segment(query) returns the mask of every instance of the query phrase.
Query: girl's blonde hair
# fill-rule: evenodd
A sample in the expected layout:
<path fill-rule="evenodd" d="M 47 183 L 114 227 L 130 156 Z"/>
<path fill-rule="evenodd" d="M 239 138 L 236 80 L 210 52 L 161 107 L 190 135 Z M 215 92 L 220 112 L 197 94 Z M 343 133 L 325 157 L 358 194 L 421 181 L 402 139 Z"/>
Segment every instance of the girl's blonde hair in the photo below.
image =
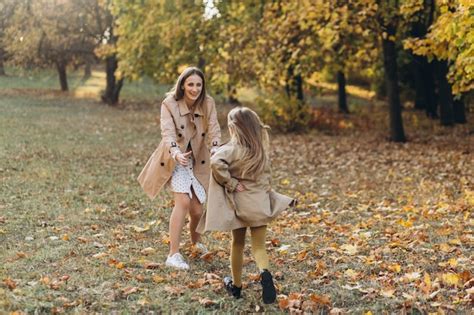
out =
<path fill-rule="evenodd" d="M 267 130 L 269 127 L 263 124 L 257 114 L 252 110 L 246 107 L 236 107 L 229 112 L 228 117 L 228 125 L 231 141 L 239 145 L 244 148 L 243 154 L 240 158 L 242 165 L 242 177 L 251 174 L 250 178 L 255 178 L 263 172 L 268 161 L 267 151 L 269 146 L 269 139 Z"/>

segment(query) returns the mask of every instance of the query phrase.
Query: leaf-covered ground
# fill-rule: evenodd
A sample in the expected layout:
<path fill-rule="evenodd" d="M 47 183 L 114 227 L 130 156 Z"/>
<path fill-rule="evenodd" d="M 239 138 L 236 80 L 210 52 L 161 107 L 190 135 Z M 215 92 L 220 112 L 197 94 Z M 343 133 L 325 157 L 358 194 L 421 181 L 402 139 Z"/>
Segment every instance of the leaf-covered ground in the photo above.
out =
<path fill-rule="evenodd" d="M 79 100 L 47 94 L 30 96 L 6 93 L 0 99 L 0 312 L 111 312 L 182 311 L 265 312 L 382 313 L 470 313 L 474 297 L 473 263 L 474 151 L 473 116 L 470 124 L 450 128 L 440 127 L 438 121 L 428 121 L 422 113 L 407 111 L 403 115 L 409 140 L 405 145 L 386 142 L 386 108 L 379 106 L 359 106 L 352 117 L 339 116 L 325 110 L 315 113 L 320 129 L 300 135 L 272 135 L 274 186 L 279 191 L 299 198 L 298 207 L 285 213 L 269 227 L 267 244 L 279 294 L 277 304 L 265 305 L 261 302 L 257 271 L 248 247 L 245 260 L 243 300 L 234 300 L 226 295 L 221 279 L 229 273 L 229 233 L 210 233 L 204 238 L 212 253 L 200 260 L 189 244 L 189 232 L 184 235 L 184 251 L 192 269 L 188 272 L 170 270 L 164 266 L 168 245 L 167 227 L 172 201 L 166 192 L 153 202 L 149 201 L 137 184 L 136 177 L 158 142 L 157 107 L 112 109 L 90 100 Z M 228 107 L 218 107 L 223 118 Z"/>

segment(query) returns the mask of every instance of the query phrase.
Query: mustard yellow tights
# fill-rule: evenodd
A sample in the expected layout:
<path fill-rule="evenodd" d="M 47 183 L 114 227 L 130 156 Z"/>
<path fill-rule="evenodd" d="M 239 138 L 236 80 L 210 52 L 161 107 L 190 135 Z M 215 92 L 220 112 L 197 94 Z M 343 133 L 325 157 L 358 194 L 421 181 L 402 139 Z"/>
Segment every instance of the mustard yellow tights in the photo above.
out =
<path fill-rule="evenodd" d="M 232 230 L 231 261 L 231 269 L 233 281 L 233 284 L 238 287 L 242 287 L 242 280 L 243 256 L 245 241 L 246 228 L 242 228 L 238 229 Z M 266 229 L 266 225 L 262 226 L 250 228 L 251 234 L 251 244 L 252 252 L 258 268 L 262 271 L 264 269 L 268 269 L 269 265 L 268 257 L 265 246 Z"/>

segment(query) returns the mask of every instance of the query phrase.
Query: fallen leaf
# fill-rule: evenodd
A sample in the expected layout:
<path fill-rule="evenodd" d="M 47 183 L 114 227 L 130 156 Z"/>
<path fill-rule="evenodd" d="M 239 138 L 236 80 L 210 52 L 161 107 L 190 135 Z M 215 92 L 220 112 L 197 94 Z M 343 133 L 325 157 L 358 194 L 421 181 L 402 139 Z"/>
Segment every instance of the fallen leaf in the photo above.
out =
<path fill-rule="evenodd" d="M 95 258 L 100 259 L 108 256 L 108 254 L 103 252 L 95 254 L 91 257 Z"/>
<path fill-rule="evenodd" d="M 153 282 L 158 283 L 162 283 L 166 281 L 166 279 L 159 275 L 154 275 L 152 278 Z"/>
<path fill-rule="evenodd" d="M 24 258 L 27 256 L 26 253 L 22 252 L 17 252 L 16 254 L 19 259 Z"/>
<path fill-rule="evenodd" d="M 154 262 L 150 262 L 145 264 L 145 269 L 159 269 L 161 266 L 161 264 Z"/>
<path fill-rule="evenodd" d="M 456 274 L 452 273 L 446 273 L 441 275 L 443 276 L 441 277 L 443 282 L 444 283 L 451 286 L 458 286 L 460 281 L 460 277 Z"/>
<path fill-rule="evenodd" d="M 136 232 L 138 233 L 142 233 L 147 231 L 150 230 L 150 226 L 149 225 L 145 225 L 145 227 L 131 226 L 131 229 Z"/>
<path fill-rule="evenodd" d="M 392 288 L 385 288 L 381 290 L 380 293 L 383 296 L 389 298 L 393 297 L 395 292 L 396 292 L 396 290 Z"/>
<path fill-rule="evenodd" d="M 216 304 L 216 302 L 208 298 L 200 298 L 199 301 L 200 304 L 206 307 L 208 307 Z"/>
<path fill-rule="evenodd" d="M 185 287 L 171 286 L 166 286 L 165 289 L 165 291 L 173 295 L 181 295 L 184 291 Z"/>
<path fill-rule="evenodd" d="M 146 256 L 151 254 L 155 253 L 155 249 L 151 247 L 146 247 L 148 248 L 145 248 L 141 250 L 141 254 Z"/>
<path fill-rule="evenodd" d="M 344 249 L 345 254 L 351 255 L 351 256 L 356 254 L 358 251 L 358 250 L 357 246 L 352 245 L 348 244 L 345 244 L 340 247 L 343 251 Z"/>
<path fill-rule="evenodd" d="M 14 290 L 17 286 L 16 282 L 10 278 L 7 278 L 3 280 L 3 282 L 10 290 Z"/>
<path fill-rule="evenodd" d="M 393 272 L 398 273 L 401 271 L 401 266 L 399 264 L 395 263 L 396 264 L 391 264 L 387 266 L 387 269 Z"/>
<path fill-rule="evenodd" d="M 281 298 L 278 302 L 279 308 L 283 310 L 288 308 L 289 306 L 289 300 L 286 298 L 282 299 Z"/>
<path fill-rule="evenodd" d="M 410 281 L 408 282 L 414 281 L 420 278 L 421 276 L 420 272 L 410 272 L 412 273 L 407 273 L 401 278 L 408 281 Z"/>
<path fill-rule="evenodd" d="M 122 289 L 122 295 L 125 297 L 129 295 L 137 292 L 138 291 L 138 287 L 129 287 Z"/>
<path fill-rule="evenodd" d="M 310 300 L 318 304 L 325 305 L 326 305 L 330 306 L 331 304 L 330 300 L 328 296 L 323 296 L 315 294 L 311 294 L 310 296 Z"/>

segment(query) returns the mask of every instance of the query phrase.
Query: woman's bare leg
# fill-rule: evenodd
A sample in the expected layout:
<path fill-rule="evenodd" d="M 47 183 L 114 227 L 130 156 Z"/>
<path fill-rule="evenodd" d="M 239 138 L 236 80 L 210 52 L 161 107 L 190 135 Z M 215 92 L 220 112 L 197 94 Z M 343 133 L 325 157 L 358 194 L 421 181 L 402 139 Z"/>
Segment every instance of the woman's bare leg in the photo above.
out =
<path fill-rule="evenodd" d="M 196 232 L 196 228 L 198 224 L 203 212 L 203 208 L 201 203 L 199 201 L 194 192 L 194 190 L 192 190 L 193 194 L 193 196 L 190 202 L 190 224 L 189 224 L 191 236 L 191 240 L 193 244 L 200 241 L 201 234 L 200 234 Z"/>
<path fill-rule="evenodd" d="M 189 213 L 190 209 L 191 201 L 188 195 L 184 193 L 174 193 L 174 200 L 175 204 L 170 217 L 169 227 L 170 243 L 170 250 L 169 254 L 170 256 L 178 252 L 179 252 L 179 248 L 181 239 L 181 235 L 185 220 L 186 215 Z"/>

